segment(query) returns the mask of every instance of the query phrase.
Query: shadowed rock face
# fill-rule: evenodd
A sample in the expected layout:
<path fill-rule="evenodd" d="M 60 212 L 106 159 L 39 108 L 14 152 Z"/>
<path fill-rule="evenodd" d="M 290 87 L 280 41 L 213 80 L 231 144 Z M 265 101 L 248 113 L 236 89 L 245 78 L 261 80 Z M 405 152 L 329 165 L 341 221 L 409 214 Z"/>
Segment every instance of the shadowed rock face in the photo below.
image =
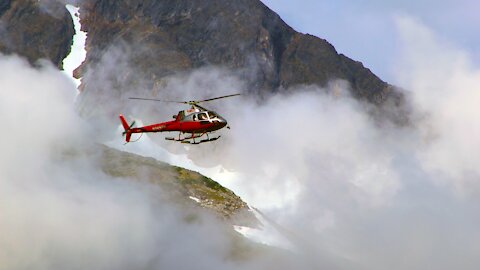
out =
<path fill-rule="evenodd" d="M 287 91 L 292 86 L 303 84 L 314 84 L 325 86 L 331 79 L 342 79 L 349 82 L 354 96 L 381 105 L 389 96 L 392 88 L 360 63 L 336 52 L 335 48 L 325 40 L 309 35 L 298 33 L 282 21 L 281 18 L 258 0 L 237 0 L 233 1 L 217 0 L 116 0 L 83 0 L 81 4 L 81 19 L 84 30 L 88 32 L 86 62 L 77 72 L 77 76 L 95 72 L 96 65 L 110 46 L 125 42 L 133 44 L 139 50 L 129 54 L 128 62 L 141 71 L 143 78 L 135 78 L 130 74 L 123 74 L 122 78 L 130 82 L 145 80 L 154 82 L 160 78 L 197 67 L 212 65 L 224 67 L 236 72 L 246 83 L 249 91 L 263 94 L 278 91 Z M 83 87 L 86 91 L 95 87 L 93 78 L 85 75 Z"/>
<path fill-rule="evenodd" d="M 280 73 L 280 85 L 286 88 L 294 85 L 303 84 L 311 84 L 324 85 L 333 78 L 342 79 L 349 82 L 353 90 L 353 95 L 358 98 L 365 98 L 372 102 L 379 104 L 383 103 L 387 97 L 390 90 L 390 86 L 382 81 L 361 63 L 353 60 L 342 54 L 337 54 L 335 48 L 325 40 L 313 36 L 296 33 L 290 41 L 285 51 L 282 55 Z"/>
<path fill-rule="evenodd" d="M 0 3 L 0 16 L 4 15 L 2 14 L 4 13 L 9 9 L 10 9 L 11 4 L 12 0 L 5 0 L 1 2 Z"/>
<path fill-rule="evenodd" d="M 0 52 L 7 54 L 15 53 L 25 57 L 33 64 L 39 59 L 44 58 L 49 60 L 58 67 L 62 69 L 62 60 L 69 54 L 73 39 L 74 31 L 73 22 L 70 15 L 62 3 L 51 0 L 2 0 L 0 3 Z"/>

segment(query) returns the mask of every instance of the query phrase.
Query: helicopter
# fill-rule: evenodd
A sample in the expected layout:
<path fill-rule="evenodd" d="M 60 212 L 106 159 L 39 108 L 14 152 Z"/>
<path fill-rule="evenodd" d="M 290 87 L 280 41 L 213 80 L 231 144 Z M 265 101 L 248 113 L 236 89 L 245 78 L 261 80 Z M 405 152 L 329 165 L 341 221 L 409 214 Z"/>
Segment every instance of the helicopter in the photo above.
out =
<path fill-rule="evenodd" d="M 210 138 L 209 134 L 225 127 L 230 128 L 224 118 L 215 112 L 198 105 L 200 103 L 242 95 L 240 94 L 232 94 L 228 95 L 196 101 L 173 101 L 149 98 L 129 97 L 129 99 L 136 100 L 156 101 L 163 102 L 186 104 L 192 106 L 188 109 L 179 111 L 177 115 L 173 115 L 174 120 L 154 124 L 141 127 L 134 127 L 135 121 L 128 125 L 127 122 L 122 114 L 119 115 L 120 120 L 124 130 L 122 134 L 126 140 L 125 144 L 131 142 L 131 135 L 134 133 L 145 133 L 168 132 L 179 132 L 178 137 L 166 137 L 164 139 L 189 144 L 197 144 L 214 141 L 220 138 L 220 136 Z M 192 135 L 183 135 L 187 133 Z M 202 137 L 206 135 L 206 139 Z M 140 136 L 136 141 L 139 141 Z"/>

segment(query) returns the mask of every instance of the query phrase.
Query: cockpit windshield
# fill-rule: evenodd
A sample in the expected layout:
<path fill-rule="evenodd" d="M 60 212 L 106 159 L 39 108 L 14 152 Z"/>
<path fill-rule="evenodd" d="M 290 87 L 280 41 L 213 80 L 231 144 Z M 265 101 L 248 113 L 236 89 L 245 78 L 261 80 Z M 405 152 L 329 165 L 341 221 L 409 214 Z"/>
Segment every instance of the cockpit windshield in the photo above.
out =
<path fill-rule="evenodd" d="M 208 114 L 211 120 L 217 118 L 218 117 L 216 113 L 212 111 L 209 111 Z"/>

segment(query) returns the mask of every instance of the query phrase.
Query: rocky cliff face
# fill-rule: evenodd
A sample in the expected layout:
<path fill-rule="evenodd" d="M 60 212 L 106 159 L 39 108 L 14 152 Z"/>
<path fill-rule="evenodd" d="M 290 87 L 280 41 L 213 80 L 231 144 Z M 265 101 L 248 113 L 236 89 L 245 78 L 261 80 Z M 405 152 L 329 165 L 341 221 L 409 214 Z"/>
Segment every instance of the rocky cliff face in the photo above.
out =
<path fill-rule="evenodd" d="M 62 60 L 69 54 L 73 39 L 74 31 L 73 22 L 71 17 L 64 5 L 59 2 L 52 0 L 2 0 L 0 3 L 0 52 L 7 54 L 15 53 L 26 57 L 32 65 L 40 58 L 49 59 L 57 67 L 62 68 Z"/>
<path fill-rule="evenodd" d="M 281 18 L 258 0 L 239 0 L 235 1 L 213 0 L 117 0 L 83 0 L 75 1 L 80 7 L 83 30 L 88 31 L 86 60 L 76 73 L 78 77 L 84 77 L 82 89 L 95 92 L 116 91 L 99 86 L 106 77 L 95 75 L 103 68 L 100 63 L 102 58 L 109 57 L 108 53 L 113 47 L 117 48 L 129 64 L 129 70 L 116 69 L 109 76 L 113 81 L 113 86 L 125 85 L 138 88 L 138 82 L 148 82 L 152 85 L 160 85 L 165 77 L 205 66 L 215 66 L 229 69 L 245 82 L 247 91 L 262 95 L 278 91 L 288 91 L 292 86 L 315 84 L 324 87 L 330 80 L 341 79 L 349 82 L 353 96 L 381 105 L 391 98 L 398 103 L 401 98 L 391 86 L 380 79 L 360 63 L 336 52 L 335 48 L 325 40 L 297 32 L 283 22 Z M 33 63 L 40 58 L 47 58 L 61 68 L 63 58 L 69 53 L 74 30 L 71 18 L 61 1 L 51 0 L 5 0 L 0 3 L 0 51 L 4 53 L 17 53 L 24 56 Z"/>
<path fill-rule="evenodd" d="M 78 72 L 77 76 L 94 73 L 98 63 L 109 47 L 126 42 L 139 49 L 129 55 L 128 61 L 142 72 L 143 78 L 136 78 L 130 74 L 119 74 L 129 83 L 145 79 L 154 82 L 168 75 L 198 67 L 212 65 L 225 67 L 234 71 L 245 81 L 250 92 L 267 93 L 284 90 L 299 84 L 314 84 L 325 86 L 331 79 L 342 79 L 349 82 L 354 96 L 378 104 L 385 102 L 389 98 L 392 87 L 381 80 L 359 62 L 337 53 L 334 47 L 323 39 L 297 32 L 283 22 L 281 18 L 258 0 L 238 0 L 234 1 L 214 0 L 134 0 L 130 1 L 84 0 L 81 4 L 82 25 L 88 33 L 86 62 Z M 86 91 L 95 87 L 95 76 L 87 77 L 83 86 Z"/>

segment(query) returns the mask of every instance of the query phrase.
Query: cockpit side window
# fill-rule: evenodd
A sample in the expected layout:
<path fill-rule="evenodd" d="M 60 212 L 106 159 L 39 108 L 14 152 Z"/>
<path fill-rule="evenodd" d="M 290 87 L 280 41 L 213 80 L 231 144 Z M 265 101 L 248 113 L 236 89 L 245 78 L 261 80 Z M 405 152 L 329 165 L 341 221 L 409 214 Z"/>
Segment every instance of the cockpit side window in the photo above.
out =
<path fill-rule="evenodd" d="M 200 121 L 204 120 L 208 120 L 208 117 L 206 113 L 204 112 L 200 113 L 198 115 L 198 120 Z"/>
<path fill-rule="evenodd" d="M 195 121 L 197 120 L 193 118 L 197 116 L 194 114 L 190 114 L 188 115 L 184 117 L 183 117 L 181 121 Z"/>

